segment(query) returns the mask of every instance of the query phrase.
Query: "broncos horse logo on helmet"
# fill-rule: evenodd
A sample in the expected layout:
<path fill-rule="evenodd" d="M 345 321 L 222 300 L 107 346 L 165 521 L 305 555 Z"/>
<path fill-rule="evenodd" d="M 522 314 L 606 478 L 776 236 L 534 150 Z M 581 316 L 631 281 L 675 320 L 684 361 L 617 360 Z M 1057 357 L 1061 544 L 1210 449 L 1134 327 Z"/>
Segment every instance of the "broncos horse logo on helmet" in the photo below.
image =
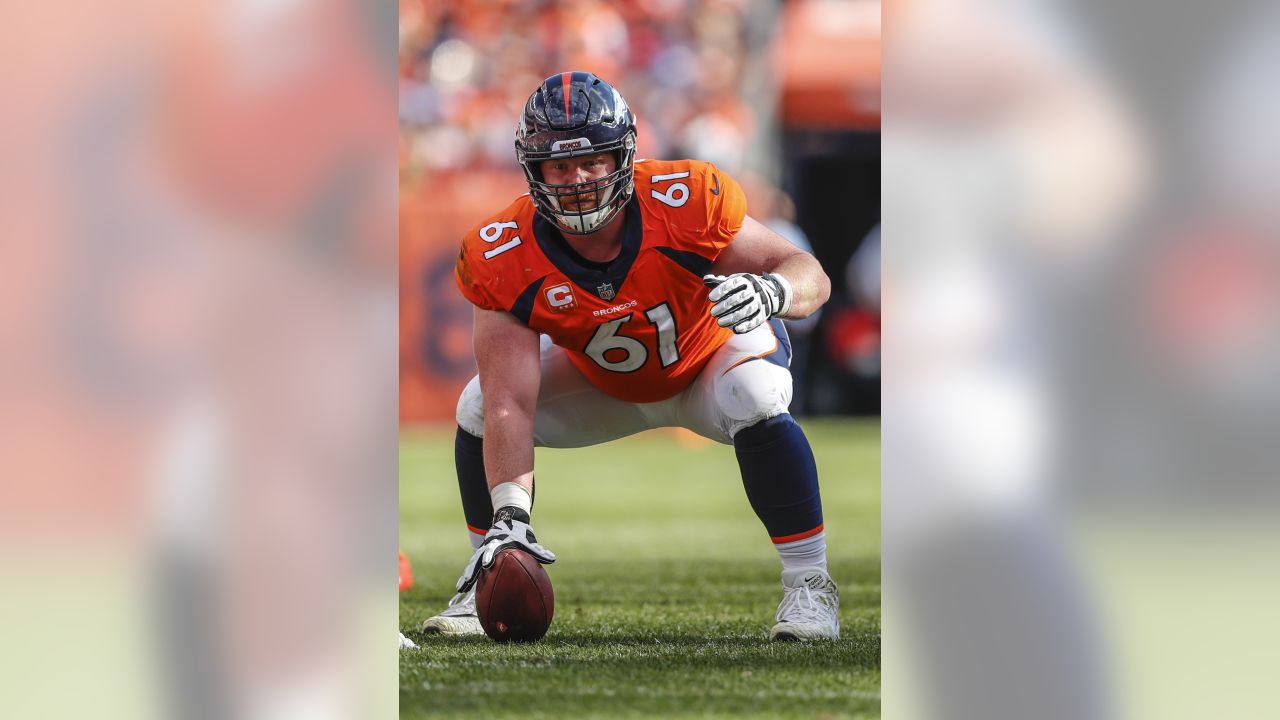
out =
<path fill-rule="evenodd" d="M 621 94 L 609 84 L 589 72 L 565 72 L 548 77 L 529 98 L 517 126 L 515 144 L 517 157 L 526 175 L 532 199 L 538 211 L 565 232 L 572 234 L 589 234 L 607 225 L 632 197 L 634 190 L 633 164 L 636 140 L 636 119 Z M 612 151 L 617 161 L 617 169 L 599 180 L 567 185 L 553 185 L 545 182 L 540 169 L 540 161 L 595 154 Z M 595 206 L 584 210 L 581 198 L 595 196 Z M 579 209 L 567 210 L 565 204 Z"/>

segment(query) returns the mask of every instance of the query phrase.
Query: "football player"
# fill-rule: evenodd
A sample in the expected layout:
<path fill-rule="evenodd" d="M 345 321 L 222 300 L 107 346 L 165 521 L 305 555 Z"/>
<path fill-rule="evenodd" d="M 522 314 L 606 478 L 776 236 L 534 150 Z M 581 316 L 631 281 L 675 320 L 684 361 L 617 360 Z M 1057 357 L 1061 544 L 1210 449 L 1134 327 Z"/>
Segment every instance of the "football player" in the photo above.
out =
<path fill-rule="evenodd" d="M 834 639 L 839 635 L 837 586 L 829 577 L 816 466 L 805 434 L 787 411 L 792 394 L 789 341 L 780 319 L 808 317 L 829 298 L 830 283 L 817 261 L 747 215 L 744 194 L 735 180 L 712 164 L 696 161 L 634 160 L 637 122 L 619 91 L 589 72 L 566 72 L 548 77 L 527 101 L 517 127 L 515 147 L 531 191 L 466 233 L 455 272 L 458 287 L 475 307 L 474 345 L 479 372 L 458 401 L 455 457 L 464 511 L 474 551 L 449 607 L 423 624 L 425 633 L 481 634 L 474 599 L 476 577 L 501 548 L 518 547 L 547 564 L 556 556 L 539 544 L 531 526 L 535 446 L 578 447 L 605 442 L 652 428 L 679 426 L 735 448 L 749 501 L 781 557 L 783 596 L 770 637 L 793 640 Z"/>

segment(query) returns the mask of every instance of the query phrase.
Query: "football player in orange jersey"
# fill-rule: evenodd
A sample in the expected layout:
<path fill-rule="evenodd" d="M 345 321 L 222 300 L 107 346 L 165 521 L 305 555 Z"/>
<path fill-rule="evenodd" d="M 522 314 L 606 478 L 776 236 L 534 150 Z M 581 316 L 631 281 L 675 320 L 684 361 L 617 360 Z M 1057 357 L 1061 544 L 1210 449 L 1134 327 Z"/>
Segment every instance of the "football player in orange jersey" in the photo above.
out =
<path fill-rule="evenodd" d="M 730 176 L 707 162 L 635 160 L 635 118 L 619 92 L 589 72 L 567 72 L 548 77 L 527 101 L 516 131 L 516 152 L 531 189 L 501 212 L 482 221 L 464 237 L 455 273 L 460 290 L 475 305 L 474 344 L 479 372 L 459 397 L 455 454 L 465 515 L 474 550 L 448 609 L 424 622 L 425 633 L 480 634 L 474 599 L 476 577 L 501 548 L 517 546 L 547 564 L 556 556 L 538 543 L 530 524 L 534 479 L 534 446 L 581 448 L 658 427 L 681 426 L 735 448 L 748 498 L 781 555 L 784 596 L 769 636 L 776 639 L 835 639 L 839 633 L 837 588 L 828 574 L 816 466 L 806 437 L 787 411 L 792 392 L 787 337 L 779 318 L 805 318 L 829 299 L 830 283 L 817 261 L 747 215 L 743 191 Z"/>

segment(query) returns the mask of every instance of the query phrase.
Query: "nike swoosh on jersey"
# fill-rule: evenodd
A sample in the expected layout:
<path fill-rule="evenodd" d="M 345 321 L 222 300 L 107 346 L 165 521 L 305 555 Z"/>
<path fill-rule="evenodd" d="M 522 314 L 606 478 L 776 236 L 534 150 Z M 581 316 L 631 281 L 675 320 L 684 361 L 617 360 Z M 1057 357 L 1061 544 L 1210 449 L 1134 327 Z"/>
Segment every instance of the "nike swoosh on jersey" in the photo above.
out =
<path fill-rule="evenodd" d="M 711 190 L 712 195 L 719 195 L 719 187 L 718 176 L 713 175 L 714 186 Z"/>

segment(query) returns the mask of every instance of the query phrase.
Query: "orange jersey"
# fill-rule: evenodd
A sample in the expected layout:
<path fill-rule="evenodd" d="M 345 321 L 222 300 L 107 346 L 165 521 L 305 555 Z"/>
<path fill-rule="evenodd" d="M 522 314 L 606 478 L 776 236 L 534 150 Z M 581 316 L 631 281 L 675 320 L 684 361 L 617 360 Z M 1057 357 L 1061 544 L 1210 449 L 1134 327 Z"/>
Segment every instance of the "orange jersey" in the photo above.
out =
<path fill-rule="evenodd" d="M 584 376 L 608 395 L 630 402 L 655 402 L 674 396 L 690 384 L 715 351 L 733 334 L 712 319 L 702 277 L 741 228 L 746 209 L 745 197 L 737 182 L 711 164 L 697 161 L 640 161 L 635 163 L 635 192 L 625 211 L 621 254 L 605 268 L 584 261 L 569 247 L 554 225 L 537 214 L 529 195 L 523 195 L 502 212 L 485 220 L 465 235 L 454 276 L 464 296 L 479 308 L 509 312 L 559 345 Z"/>

